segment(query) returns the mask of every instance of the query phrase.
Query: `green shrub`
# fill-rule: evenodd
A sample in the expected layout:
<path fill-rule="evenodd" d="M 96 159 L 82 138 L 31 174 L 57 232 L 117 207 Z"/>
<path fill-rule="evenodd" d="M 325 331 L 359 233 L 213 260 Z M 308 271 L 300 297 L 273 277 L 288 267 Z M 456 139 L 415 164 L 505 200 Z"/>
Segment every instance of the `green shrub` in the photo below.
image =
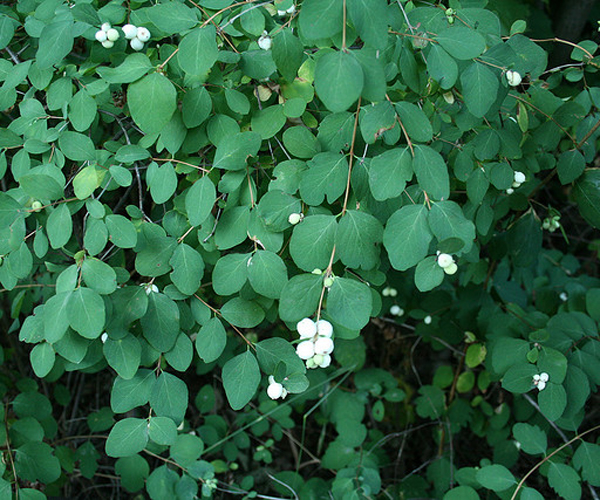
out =
<path fill-rule="evenodd" d="M 547 44 L 526 37 L 526 23 L 486 7 L 487 0 L 450 1 L 451 8 L 415 1 L 360 0 L 190 1 L 21 0 L 0 6 L 0 110 L 0 237 L 3 341 L 1 498 L 101 497 L 105 487 L 152 498 L 439 498 L 444 500 L 578 498 L 600 486 L 598 427 L 590 402 L 600 383 L 600 288 L 592 230 L 600 225 L 600 172 L 595 166 L 600 118 L 600 84 L 595 42 L 574 43 L 571 64 L 547 70 Z"/>

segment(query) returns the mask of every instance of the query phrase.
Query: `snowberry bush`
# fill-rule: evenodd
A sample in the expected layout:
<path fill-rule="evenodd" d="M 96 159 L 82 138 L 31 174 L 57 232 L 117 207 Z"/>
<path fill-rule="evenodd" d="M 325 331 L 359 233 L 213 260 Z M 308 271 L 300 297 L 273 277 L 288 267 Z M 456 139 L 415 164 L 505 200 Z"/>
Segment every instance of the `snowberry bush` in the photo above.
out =
<path fill-rule="evenodd" d="M 413 0 L 191 1 L 17 0 L 0 5 L 0 227 L 0 265 L 2 341 L 0 497 L 21 499 L 107 497 L 172 498 L 441 498 L 445 500 L 595 498 L 600 484 L 598 422 L 592 410 L 600 380 L 600 286 L 594 228 L 600 227 L 600 171 L 596 168 L 600 113 L 597 43 L 534 38 L 512 10 L 486 0 L 452 0 L 445 5 Z M 548 51 L 558 43 L 572 46 L 571 62 L 548 68 Z"/>

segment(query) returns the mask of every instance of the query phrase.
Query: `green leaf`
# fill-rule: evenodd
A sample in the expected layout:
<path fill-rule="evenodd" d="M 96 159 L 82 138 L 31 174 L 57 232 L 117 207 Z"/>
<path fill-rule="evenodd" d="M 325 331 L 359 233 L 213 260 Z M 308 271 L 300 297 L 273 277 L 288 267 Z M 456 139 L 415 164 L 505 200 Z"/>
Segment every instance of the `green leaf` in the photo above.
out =
<path fill-rule="evenodd" d="M 91 161 L 95 159 L 95 151 L 94 144 L 88 136 L 76 132 L 66 131 L 61 134 L 59 141 L 59 147 L 62 153 L 68 158 L 75 161 Z"/>
<path fill-rule="evenodd" d="M 313 314 L 317 308 L 323 285 L 323 276 L 312 274 L 300 274 L 293 277 L 287 282 L 282 291 L 279 306 L 279 315 L 282 320 L 288 322 L 296 322 Z"/>
<path fill-rule="evenodd" d="M 170 260 L 177 246 L 176 239 L 166 236 L 162 227 L 150 224 L 146 224 L 142 229 L 145 245 L 138 253 L 135 260 L 135 268 L 138 273 L 143 276 L 162 276 L 171 270 Z"/>
<path fill-rule="evenodd" d="M 169 276 L 179 291 L 187 295 L 192 295 L 199 289 L 204 272 L 204 262 L 201 255 L 195 249 L 184 243 L 180 243 L 175 250 L 170 260 L 170 264 L 173 270 Z"/>
<path fill-rule="evenodd" d="M 220 310 L 223 317 L 226 321 L 235 326 L 243 328 L 252 328 L 261 323 L 265 316 L 265 312 L 256 302 L 245 300 L 239 297 L 235 297 L 224 304 Z"/>
<path fill-rule="evenodd" d="M 508 369 L 502 380 L 502 387 L 507 391 L 518 394 L 527 392 L 533 388 L 533 376 L 538 373 L 536 367 L 533 365 L 528 363 L 526 364 L 515 364 Z"/>
<path fill-rule="evenodd" d="M 508 236 L 508 249 L 513 260 L 514 265 L 520 267 L 528 267 L 537 260 L 542 244 L 542 232 L 540 222 L 532 211 L 528 211 L 509 229 Z"/>
<path fill-rule="evenodd" d="M 198 126 L 204 122 L 209 116 L 212 110 L 212 102 L 209 92 L 203 87 L 188 89 L 183 98 L 182 103 L 182 116 L 185 126 L 190 129 Z"/>
<path fill-rule="evenodd" d="M 475 58 L 482 54 L 486 48 L 486 43 L 483 36 L 473 29 L 462 26 L 454 26 L 440 31 L 434 39 L 442 46 L 442 48 L 452 56 L 460 60 L 466 60 Z"/>
<path fill-rule="evenodd" d="M 372 308 L 372 296 L 368 286 L 361 282 L 351 279 L 336 277 L 327 295 L 327 303 L 326 310 L 332 321 L 342 326 L 351 330 L 361 330 L 369 321 Z"/>
<path fill-rule="evenodd" d="M 537 364 L 539 371 L 548 373 L 550 381 L 557 384 L 562 384 L 566 376 L 567 370 L 567 359 L 564 354 L 563 354 L 557 350 L 545 346 L 540 350 L 539 357 Z"/>
<path fill-rule="evenodd" d="M 300 223 L 295 226 L 290 242 L 290 253 L 294 261 L 298 267 L 306 271 L 312 271 L 316 268 L 323 269 L 328 265 L 334 245 L 337 226 L 336 217 L 328 215 L 312 215 L 307 217 Z"/>
<path fill-rule="evenodd" d="M 188 467 L 195 463 L 201 455 L 204 448 L 204 443 L 198 436 L 190 434 L 179 434 L 170 449 L 171 457 L 179 464 L 184 467 Z"/>
<path fill-rule="evenodd" d="M 273 337 L 258 342 L 255 346 L 258 359 L 260 366 L 264 373 L 271 374 L 275 373 L 279 363 L 283 363 L 286 367 L 286 376 L 299 373 L 303 374 L 307 372 L 304 362 L 298 356 L 292 344 L 280 337 Z"/>
<path fill-rule="evenodd" d="M 150 189 L 150 193 L 154 202 L 157 204 L 162 204 L 169 200 L 174 193 L 177 187 L 177 176 L 174 168 L 172 162 L 166 162 L 159 166 L 153 161 L 148 167 L 146 177 Z"/>
<path fill-rule="evenodd" d="M 134 82 L 148 73 L 153 68 L 151 61 L 145 54 L 139 53 L 134 53 L 127 56 L 118 67 L 101 66 L 95 69 L 100 77 L 109 83 L 113 84 L 130 83 Z"/>
<path fill-rule="evenodd" d="M 403 192 L 407 182 L 413 177 L 412 158 L 409 149 L 405 148 L 396 148 L 386 151 L 379 155 L 371 159 L 369 170 L 369 183 L 373 197 L 379 201 L 384 201 L 387 199 L 399 197 Z"/>
<path fill-rule="evenodd" d="M 133 248 L 137 243 L 137 232 L 135 227 L 132 222 L 122 215 L 112 214 L 107 216 L 105 220 L 109 235 L 110 241 L 119 248 Z"/>
<path fill-rule="evenodd" d="M 573 464 L 576 469 L 581 469 L 581 473 L 584 480 L 588 482 L 593 486 L 600 487 L 600 447 L 598 444 L 582 441 L 573 456 Z"/>
<path fill-rule="evenodd" d="M 39 43 L 36 55 L 36 63 L 40 69 L 48 68 L 59 62 L 70 53 L 73 47 L 74 39 L 73 35 L 74 27 L 73 21 L 69 19 L 65 19 L 52 22 L 46 25 L 42 30 L 39 37 Z"/>
<path fill-rule="evenodd" d="M 340 51 L 328 53 L 324 55 L 317 60 L 315 71 L 315 89 L 320 98 L 328 109 L 333 112 L 339 112 L 347 110 L 360 96 L 364 85 L 364 74 L 361 66 L 353 55 L 350 53 Z"/>
<path fill-rule="evenodd" d="M 213 270 L 212 279 L 213 290 L 219 295 L 224 296 L 231 295 L 241 290 L 247 279 L 248 271 L 248 261 L 251 254 L 244 254 L 233 253 L 222 256 L 217 262 Z"/>
<path fill-rule="evenodd" d="M 132 379 L 137 373 L 141 360 L 142 349 L 140 343 L 136 337 L 129 333 L 115 341 L 109 337 L 105 342 L 103 346 L 104 355 L 108 363 L 117 373 L 122 379 L 127 380 Z"/>
<path fill-rule="evenodd" d="M 198 18 L 195 14 L 194 10 L 178 2 L 165 2 L 167 3 L 158 4 L 147 10 L 147 14 L 150 20 L 162 31 L 170 35 L 182 33 L 192 28 L 198 24 Z"/>
<path fill-rule="evenodd" d="M 105 445 L 105 450 L 107 455 L 114 458 L 123 457 L 128 457 L 136 454 L 144 449 L 148 441 L 148 424 L 147 420 L 138 418 L 126 418 L 116 423 L 110 432 Z"/>
<path fill-rule="evenodd" d="M 252 130 L 260 135 L 263 140 L 271 138 L 281 130 L 285 124 L 287 119 L 283 112 L 283 107 L 279 104 L 266 107 L 253 113 L 251 121 Z"/>
<path fill-rule="evenodd" d="M 33 198 L 47 200 L 56 200 L 64 196 L 64 182 L 59 182 L 56 178 L 46 174 L 41 170 L 36 169 L 41 167 L 35 167 L 26 174 L 19 177 L 18 182 L 26 193 Z M 74 181 L 74 188 L 75 186 L 75 179 Z"/>
<path fill-rule="evenodd" d="M 557 170 L 560 182 L 563 184 L 567 184 L 577 179 L 584 171 L 586 166 L 586 162 L 584 156 L 577 150 L 570 150 L 562 153 L 559 157 L 557 165 Z"/>
<path fill-rule="evenodd" d="M 71 292 L 59 292 L 45 303 L 42 317 L 44 325 L 44 336 L 47 341 L 51 343 L 55 343 L 61 339 L 69 326 L 69 322 L 67 313 Z"/>
<path fill-rule="evenodd" d="M 197 335 L 195 342 L 196 351 L 205 363 L 210 363 L 218 359 L 224 350 L 227 340 L 227 335 L 222 323 L 218 318 L 211 318 L 200 330 Z"/>
<path fill-rule="evenodd" d="M 136 407 L 144 405 L 148 402 L 152 389 L 155 378 L 153 371 L 144 369 L 140 369 L 132 379 L 128 380 L 117 377 L 114 382 L 111 392 L 111 409 L 116 413 L 125 413 Z"/>
<path fill-rule="evenodd" d="M 100 186 L 105 175 L 105 171 L 102 171 L 94 165 L 95 166 L 88 166 L 84 168 L 77 174 L 73 180 L 73 186 L 75 194 L 78 199 L 83 200 L 91 196 L 96 189 Z"/>
<path fill-rule="evenodd" d="M 476 491 L 472 487 L 468 486 L 458 486 L 450 490 L 444 495 L 443 500 L 480 500 L 480 497 Z"/>
<path fill-rule="evenodd" d="M 151 346 L 160 352 L 167 352 L 173 347 L 179 333 L 179 310 L 176 303 L 164 294 L 158 293 L 150 293 L 146 314 L 141 319 L 141 324 L 144 336 Z"/>
<path fill-rule="evenodd" d="M 67 310 L 67 314 L 70 326 L 82 336 L 86 338 L 93 339 L 99 337 L 103 331 L 105 322 L 105 308 L 103 299 L 98 293 L 89 288 L 80 287 L 70 294 Z"/>
<path fill-rule="evenodd" d="M 439 242 L 452 238 L 460 239 L 464 245 L 461 249 L 461 253 L 467 253 L 471 250 L 475 237 L 475 227 L 473 223 L 465 217 L 461 208 L 458 204 L 452 201 L 442 201 L 433 203 L 428 217 L 429 226 L 432 232 Z"/>
<path fill-rule="evenodd" d="M 54 349 L 51 344 L 44 342 L 35 346 L 30 353 L 30 362 L 36 376 L 42 378 L 46 376 L 52 369 L 54 365 L 56 355 Z"/>
<path fill-rule="evenodd" d="M 57 206 L 50 215 L 47 222 L 46 229 L 51 246 L 54 250 L 63 247 L 69 240 L 71 236 L 73 228 L 71 214 L 66 202 Z"/>
<path fill-rule="evenodd" d="M 430 147 L 417 144 L 414 148 L 413 168 L 419 184 L 420 188 L 427 192 L 430 198 L 440 200 L 449 198 L 450 192 L 448 169 L 442 156 Z"/>
<path fill-rule="evenodd" d="M 524 423 L 516 423 L 513 427 L 513 435 L 520 445 L 520 449 L 531 455 L 535 455 L 544 454 L 547 449 L 547 437 L 545 432 L 537 426 Z"/>
<path fill-rule="evenodd" d="M 485 488 L 498 492 L 504 491 L 511 487 L 517 483 L 513 475 L 505 466 L 497 464 L 485 466 L 478 470 L 476 474 L 477 481 Z"/>
<path fill-rule="evenodd" d="M 216 190 L 214 185 L 208 176 L 204 176 L 194 183 L 187 192 L 185 199 L 185 208 L 191 225 L 195 227 L 201 225 L 209 216 L 216 200 Z"/>
<path fill-rule="evenodd" d="M 406 102 L 397 102 L 395 106 L 396 111 L 399 116 L 408 135 L 413 141 L 420 142 L 428 142 L 432 140 L 433 136 L 433 131 L 431 123 L 423 111 L 416 105 Z"/>
<path fill-rule="evenodd" d="M 225 250 L 233 247 L 241 243 L 246 240 L 248 236 L 247 229 L 250 216 L 250 212 L 247 206 L 237 206 L 224 212 L 217 225 L 214 237 L 214 241 L 218 249 Z"/>
<path fill-rule="evenodd" d="M 285 130 L 283 134 L 283 142 L 289 153 L 298 158 L 311 158 L 316 154 L 320 152 L 321 148 L 317 140 L 311 132 L 306 128 L 302 126 L 294 126 Z"/>
<path fill-rule="evenodd" d="M 91 97 L 85 88 L 77 92 L 69 104 L 69 119 L 74 129 L 79 132 L 85 131 L 90 127 L 96 116 L 97 108 L 95 99 Z"/>
<path fill-rule="evenodd" d="M 258 213 L 268 229 L 275 232 L 280 232 L 290 227 L 288 220 L 289 215 L 293 213 L 301 213 L 301 204 L 298 199 L 290 195 L 279 190 L 271 190 L 262 196 L 258 205 Z"/>
<path fill-rule="evenodd" d="M 81 267 L 82 277 L 88 287 L 100 294 L 105 295 L 111 294 L 117 288 L 117 280 L 115 271 L 111 266 L 95 258 L 86 258 L 83 262 Z"/>
<path fill-rule="evenodd" d="M 348 174 L 348 163 L 345 156 L 331 152 L 326 152 L 315 155 L 307 164 L 309 168 L 303 173 L 300 185 L 300 193 L 304 202 L 310 205 L 316 206 L 322 204 L 325 197 L 330 204 L 337 200 L 345 191 Z"/>
<path fill-rule="evenodd" d="M 287 268 L 281 257 L 271 251 L 258 250 L 247 262 L 247 270 L 248 278 L 253 289 L 258 293 L 266 297 L 279 300 L 281 292 L 287 281 Z"/>
<path fill-rule="evenodd" d="M 215 27 L 211 25 L 194 29 L 184 36 L 179 46 L 178 61 L 181 68 L 187 73 L 191 75 L 203 75 L 209 71 L 217 60 L 218 52 Z"/>
<path fill-rule="evenodd" d="M 352 210 L 348 210 L 344 216 L 340 220 L 335 238 L 336 252 L 342 262 L 347 266 L 353 268 L 361 268 L 366 270 L 376 268 L 380 261 L 380 251 L 379 246 L 383 239 L 383 227 L 379 221 L 373 216 L 364 212 Z"/>
<path fill-rule="evenodd" d="M 173 420 L 169 418 L 156 416 L 149 419 L 149 424 L 148 428 L 149 432 L 149 438 L 157 444 L 169 446 L 173 444 L 177 437 L 177 427 Z"/>
<path fill-rule="evenodd" d="M 301 65 L 303 57 L 303 46 L 301 41 L 295 36 L 294 36 L 289 28 L 285 28 L 278 33 L 273 39 L 272 56 L 278 70 L 285 79 L 289 82 L 293 82 Z"/>
<path fill-rule="evenodd" d="M 251 400 L 255 393 L 260 381 L 260 372 L 258 363 L 255 357 L 249 350 L 244 353 L 236 356 L 228 361 L 224 366 L 222 372 L 222 379 L 227 398 L 233 410 L 240 410 Z"/>
<path fill-rule="evenodd" d="M 242 132 L 234 135 L 219 143 L 215 156 L 213 167 L 228 170 L 241 170 L 245 168 L 247 158 L 256 156 L 261 144 L 261 136 L 255 132 Z"/>
<path fill-rule="evenodd" d="M 550 462 L 548 473 L 548 483 L 564 500 L 579 500 L 582 493 L 579 476 L 573 468 L 565 464 L 560 463 Z"/>
<path fill-rule="evenodd" d="M 574 199 L 578 205 L 580 213 L 590 224 L 596 228 L 600 228 L 600 169 L 589 169 L 582 176 L 578 178 L 574 186 L 573 193 Z"/>
<path fill-rule="evenodd" d="M 499 85 L 498 79 L 491 69 L 480 63 L 476 62 L 471 62 L 461 74 L 460 77 L 463 93 L 463 97 L 468 110 L 476 117 L 481 118 L 487 113 L 492 105 L 495 101 L 497 96 Z"/>
<path fill-rule="evenodd" d="M 61 466 L 58 458 L 53 455 L 53 448 L 46 443 L 32 441 L 19 446 L 15 451 L 15 469 L 19 478 L 25 481 L 35 482 L 39 481 L 46 484 L 52 483 L 60 477 L 61 473 Z M 20 499 L 25 495 L 20 494 Z"/>
<path fill-rule="evenodd" d="M 342 0 L 307 0 L 302 3 L 302 8 L 300 12 L 299 21 L 300 28 L 303 36 L 310 41 L 333 37 L 342 31 L 343 21 L 343 4 Z"/>
<path fill-rule="evenodd" d="M 417 287 L 421 292 L 427 292 L 440 285 L 444 278 L 444 270 L 437 264 L 437 260 L 435 256 L 430 256 L 419 262 L 416 268 L 414 280 Z"/>
<path fill-rule="evenodd" d="M 250 103 L 248 99 L 245 94 L 234 89 L 225 89 L 225 97 L 227 104 L 231 110 L 237 113 L 244 115 L 248 114 L 250 110 Z"/>
<path fill-rule="evenodd" d="M 384 0 L 349 0 L 347 4 L 348 14 L 361 38 L 367 46 L 371 46 L 376 49 L 383 50 L 387 45 L 389 15 L 387 2 Z"/>
<path fill-rule="evenodd" d="M 555 421 L 561 417 L 566 409 L 567 401 L 567 395 L 563 386 L 550 381 L 543 390 L 539 392 L 538 399 L 538 404 L 543 415 L 551 421 Z"/>
<path fill-rule="evenodd" d="M 182 331 L 178 336 L 174 347 L 165 354 L 165 359 L 171 367 L 180 372 L 183 372 L 187 370 L 191 364 L 193 357 L 193 350 L 194 350 L 192 342 L 189 336 Z"/>
<path fill-rule="evenodd" d="M 170 120 L 177 106 L 176 97 L 176 91 L 174 86 L 164 75 L 157 73 L 153 73 L 134 83 L 130 84 L 127 93 L 127 100 L 131 116 L 136 124 L 147 134 L 155 134 L 160 133 Z"/>
<path fill-rule="evenodd" d="M 156 415 L 171 418 L 177 425 L 182 422 L 188 406 L 188 388 L 185 382 L 174 375 L 163 371 L 155 380 L 150 395 L 149 402 L 152 409 Z"/>
<path fill-rule="evenodd" d="M 433 236 L 429 227 L 427 208 L 423 205 L 406 205 L 399 209 L 390 217 L 384 230 L 383 243 L 388 253 L 392 267 L 397 270 L 404 271 L 414 266 L 426 257 Z"/>
<path fill-rule="evenodd" d="M 427 55 L 427 69 L 432 78 L 440 84 L 441 88 L 447 90 L 452 88 L 455 84 L 458 78 L 458 66 L 455 60 L 440 46 L 436 44 L 430 44 L 430 49 Z"/>

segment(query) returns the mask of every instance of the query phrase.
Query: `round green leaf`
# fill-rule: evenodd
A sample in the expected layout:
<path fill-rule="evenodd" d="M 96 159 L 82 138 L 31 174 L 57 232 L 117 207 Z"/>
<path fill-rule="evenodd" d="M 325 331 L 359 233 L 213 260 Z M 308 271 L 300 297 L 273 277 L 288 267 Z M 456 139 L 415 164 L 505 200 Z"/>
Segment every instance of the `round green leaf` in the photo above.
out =
<path fill-rule="evenodd" d="M 136 124 L 147 134 L 155 134 L 160 132 L 170 120 L 176 108 L 176 91 L 174 85 L 163 75 L 159 73 L 153 73 L 130 85 L 127 94 L 127 101 L 131 115 Z"/>
<path fill-rule="evenodd" d="M 126 418 L 116 423 L 110 432 L 105 445 L 105 449 L 108 456 L 117 458 L 131 456 L 136 454 L 144 449 L 148 441 L 148 424 L 147 420 L 138 418 Z"/>
<path fill-rule="evenodd" d="M 255 357 L 250 351 L 246 351 L 245 353 L 238 355 L 231 359 L 224 365 L 222 373 L 222 379 L 227 398 L 233 410 L 240 410 L 251 400 L 255 393 L 260 381 L 260 372 L 258 363 Z"/>
<path fill-rule="evenodd" d="M 341 51 L 326 54 L 319 58 L 316 64 L 315 71 L 315 88 L 320 98 L 328 109 L 333 112 L 339 112 L 347 110 L 360 96 L 364 85 L 364 74 L 361 66 L 352 54 Z"/>

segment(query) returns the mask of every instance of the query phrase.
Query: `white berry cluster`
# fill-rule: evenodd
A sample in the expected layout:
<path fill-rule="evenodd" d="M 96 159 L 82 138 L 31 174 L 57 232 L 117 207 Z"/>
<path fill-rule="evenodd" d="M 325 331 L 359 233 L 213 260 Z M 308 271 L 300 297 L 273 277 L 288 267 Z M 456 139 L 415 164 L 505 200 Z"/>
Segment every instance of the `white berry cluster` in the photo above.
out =
<path fill-rule="evenodd" d="M 301 341 L 296 348 L 296 352 L 299 357 L 306 362 L 306 365 L 309 369 L 318 367 L 325 368 L 329 366 L 331 362 L 331 354 L 334 349 L 334 344 L 332 339 L 333 331 L 333 327 L 329 321 L 321 319 L 315 323 L 311 318 L 305 318 L 297 323 L 296 328 L 300 336 Z"/>
<path fill-rule="evenodd" d="M 553 232 L 557 230 L 560 226 L 560 215 L 554 215 L 556 216 L 549 217 L 545 219 L 544 220 L 542 224 L 542 228 L 549 231 L 549 232 Z"/>
<path fill-rule="evenodd" d="M 506 77 L 507 81 L 510 86 L 514 87 L 518 86 L 521 82 L 522 80 L 522 76 L 516 71 L 512 70 L 508 70 L 506 73 Z"/>
<path fill-rule="evenodd" d="M 282 17 L 288 15 L 288 14 L 292 14 L 295 12 L 296 8 L 294 4 L 292 4 L 292 6 L 285 10 L 277 10 L 277 12 L 278 16 Z"/>
<path fill-rule="evenodd" d="M 392 305 L 389 310 L 390 314 L 394 316 L 399 316 L 397 317 L 404 315 L 404 311 L 405 312 L 400 306 L 396 305 Z"/>
<path fill-rule="evenodd" d="M 526 180 L 526 177 L 524 173 L 519 171 L 515 171 L 514 173 L 513 182 L 511 188 L 507 189 L 506 193 L 510 195 L 514 192 L 514 189 L 516 189 L 522 185 Z"/>
<path fill-rule="evenodd" d="M 457 265 L 454 260 L 454 259 L 450 254 L 438 252 L 437 257 L 437 263 L 443 270 L 446 274 L 451 275 L 455 274 L 457 271 Z"/>
<path fill-rule="evenodd" d="M 95 39 L 102 44 L 103 47 L 109 49 L 113 47 L 115 41 L 119 39 L 120 36 L 118 31 L 112 27 L 110 23 L 103 23 L 100 30 L 97 31 L 95 35 Z"/>
<path fill-rule="evenodd" d="M 540 373 L 542 374 L 537 374 L 533 376 L 533 385 L 535 385 L 539 391 L 541 391 L 546 387 L 546 383 L 547 383 L 549 379 L 549 375 L 545 372 Z"/>
<path fill-rule="evenodd" d="M 137 27 L 131 24 L 126 24 L 121 29 L 126 39 L 130 41 L 130 45 L 134 50 L 139 51 L 144 47 L 144 43 L 148 41 L 151 35 L 148 29 L 143 27 Z M 101 43 L 103 47 L 109 49 L 114 46 L 114 42 L 120 38 L 119 31 L 111 26 L 110 23 L 104 23 L 99 31 L 96 32 L 95 37 L 97 41 Z"/>
<path fill-rule="evenodd" d="M 281 383 L 275 381 L 275 379 L 272 375 L 268 377 L 269 385 L 267 388 L 267 394 L 271 399 L 275 400 L 280 398 L 283 399 L 287 396 L 288 392 L 285 388 Z"/>
<path fill-rule="evenodd" d="M 270 50 L 272 46 L 272 40 L 270 36 L 268 34 L 266 30 L 265 30 L 261 36 L 259 38 L 257 42 L 259 47 L 264 50 Z"/>
<path fill-rule="evenodd" d="M 398 293 L 396 289 L 392 287 L 386 286 L 382 291 L 382 295 L 385 297 L 396 297 Z"/>
<path fill-rule="evenodd" d="M 142 283 L 138 286 L 140 286 L 144 288 L 147 295 L 149 295 L 152 293 L 158 293 L 159 291 L 158 287 L 152 283 Z"/>

